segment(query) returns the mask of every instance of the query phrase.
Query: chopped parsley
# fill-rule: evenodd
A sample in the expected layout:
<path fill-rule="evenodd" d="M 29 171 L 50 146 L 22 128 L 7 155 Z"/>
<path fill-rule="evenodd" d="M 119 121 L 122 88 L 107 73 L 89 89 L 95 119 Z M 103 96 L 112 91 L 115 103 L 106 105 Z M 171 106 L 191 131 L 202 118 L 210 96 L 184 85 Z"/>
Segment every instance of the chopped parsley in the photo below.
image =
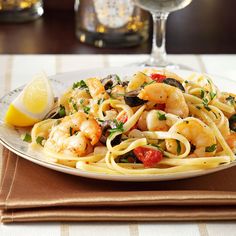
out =
<path fill-rule="evenodd" d="M 144 88 L 144 87 L 153 83 L 155 83 L 154 79 L 153 81 L 148 82 L 144 82 L 141 87 Z"/>
<path fill-rule="evenodd" d="M 205 99 L 202 99 L 204 107 L 207 111 L 211 111 L 211 109 L 208 105 L 209 102 L 208 99 L 204 98 Z"/>
<path fill-rule="evenodd" d="M 116 73 L 115 75 L 115 79 L 117 80 L 118 84 L 122 84 L 122 82 L 120 78 Z"/>
<path fill-rule="evenodd" d="M 178 140 L 176 140 L 177 146 L 177 154 L 179 155 L 181 152 L 181 148 L 180 141 Z"/>
<path fill-rule="evenodd" d="M 88 87 L 84 81 L 85 80 L 80 80 L 82 81 L 76 82 L 74 83 L 72 87 L 72 89 L 80 88 L 81 89 L 88 89 Z"/>
<path fill-rule="evenodd" d="M 80 102 L 81 106 L 83 104 L 84 100 L 85 99 L 81 99 Z"/>
<path fill-rule="evenodd" d="M 73 134 L 73 128 L 71 126 L 69 129 L 70 136 L 74 135 Z"/>
<path fill-rule="evenodd" d="M 89 114 L 90 108 L 91 107 L 85 106 L 84 105 L 83 109 L 86 114 Z"/>
<path fill-rule="evenodd" d="M 217 146 L 217 144 L 214 144 L 205 148 L 205 152 L 212 152 L 216 150 Z"/>
<path fill-rule="evenodd" d="M 197 109 L 201 110 L 201 107 L 200 106 L 196 106 Z"/>
<path fill-rule="evenodd" d="M 61 118 L 65 116 L 66 116 L 66 114 L 65 107 L 62 105 L 60 105 L 58 113 L 59 117 Z"/>
<path fill-rule="evenodd" d="M 119 122 L 116 120 L 114 120 L 114 122 L 116 126 L 117 127 L 107 130 L 110 132 L 110 136 L 112 136 L 114 133 L 119 132 L 123 132 L 124 130 L 123 125 L 125 124 L 121 122 Z"/>
<path fill-rule="evenodd" d="M 190 82 L 186 80 L 184 81 L 186 84 Z"/>
<path fill-rule="evenodd" d="M 165 114 L 161 114 L 160 112 L 157 112 L 158 118 L 160 120 L 166 120 L 167 119 Z"/>
<path fill-rule="evenodd" d="M 100 105 L 104 102 L 104 98 L 100 98 L 97 103 L 99 105 Z"/>
<path fill-rule="evenodd" d="M 226 100 L 228 102 L 232 105 L 236 104 L 235 103 L 235 98 L 234 97 L 230 95 L 230 96 L 227 97 Z"/>
<path fill-rule="evenodd" d="M 43 146 L 43 142 L 42 144 L 43 140 L 45 140 L 45 138 L 41 136 L 38 136 L 36 139 L 36 143 L 42 146 Z"/>
<path fill-rule="evenodd" d="M 201 98 L 203 99 L 205 95 L 205 94 L 204 90 L 201 90 L 200 95 Z"/>
<path fill-rule="evenodd" d="M 29 143 L 32 141 L 32 138 L 30 134 L 29 133 L 25 133 L 25 134 L 21 136 L 21 139 L 26 142 L 30 142 Z"/>
<path fill-rule="evenodd" d="M 216 96 L 216 93 L 212 92 L 210 92 L 210 97 L 212 101 Z"/>
<path fill-rule="evenodd" d="M 75 111 L 78 111 L 78 108 L 76 103 L 73 103 L 73 107 Z"/>

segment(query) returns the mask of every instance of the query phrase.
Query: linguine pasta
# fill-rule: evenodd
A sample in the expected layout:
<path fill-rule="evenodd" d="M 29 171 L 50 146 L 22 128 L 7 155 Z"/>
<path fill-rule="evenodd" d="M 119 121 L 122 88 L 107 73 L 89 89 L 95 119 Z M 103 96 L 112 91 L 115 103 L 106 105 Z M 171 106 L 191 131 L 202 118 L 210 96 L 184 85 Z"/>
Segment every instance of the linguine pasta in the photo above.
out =
<path fill-rule="evenodd" d="M 221 92 L 214 84 L 211 78 L 206 74 L 201 75 L 193 74 L 187 78 L 183 78 L 169 71 L 150 68 L 135 73 L 127 80 L 122 80 L 116 75 L 109 75 L 105 78 L 89 78 L 75 83 L 58 101 L 58 108 L 42 121 L 34 125 L 31 132 L 32 141 L 31 146 L 41 148 L 45 155 L 53 159 L 60 164 L 90 172 L 113 174 L 129 174 L 134 175 L 165 174 L 214 168 L 218 166 L 228 164 L 235 160 L 236 146 L 236 117 L 235 112 L 236 106 L 234 94 Z"/>

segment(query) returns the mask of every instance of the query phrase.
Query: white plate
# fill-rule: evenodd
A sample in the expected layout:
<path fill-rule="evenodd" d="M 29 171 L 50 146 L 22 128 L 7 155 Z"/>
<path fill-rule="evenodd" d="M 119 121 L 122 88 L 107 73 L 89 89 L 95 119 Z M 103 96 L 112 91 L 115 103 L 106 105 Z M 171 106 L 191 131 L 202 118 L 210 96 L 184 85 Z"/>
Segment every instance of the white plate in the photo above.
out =
<path fill-rule="evenodd" d="M 2 123 L 0 126 L 0 141 L 4 146 L 20 156 L 28 160 L 45 167 L 69 174 L 91 178 L 118 181 L 161 181 L 181 179 L 204 175 L 228 168 L 229 168 L 235 165 L 236 161 L 228 165 L 222 165 L 216 168 L 205 170 L 190 171 L 181 173 L 148 175 L 113 175 L 109 174 L 93 173 L 65 166 L 51 162 L 51 163 L 40 153 L 33 150 L 29 150 L 28 144 L 20 139 L 20 134 L 27 131 L 24 129 L 17 129 Z M 76 81 L 90 77 L 99 76 L 104 77 L 109 74 L 118 74 L 121 78 L 125 76 L 130 75 L 141 69 L 137 67 L 133 67 L 131 68 L 116 68 L 96 69 L 65 73 L 55 75 L 50 78 L 55 92 L 56 96 L 60 96 L 64 91 Z M 0 99 L 0 120 L 3 120 L 7 109 L 12 100 L 22 91 L 23 87 L 21 87 L 10 92 Z M 235 92 L 236 82 L 231 80 L 214 76 L 213 80 L 216 85 L 223 91 Z M 181 76 L 185 77 L 193 73 L 189 71 L 177 70 L 179 71 L 173 71 Z"/>

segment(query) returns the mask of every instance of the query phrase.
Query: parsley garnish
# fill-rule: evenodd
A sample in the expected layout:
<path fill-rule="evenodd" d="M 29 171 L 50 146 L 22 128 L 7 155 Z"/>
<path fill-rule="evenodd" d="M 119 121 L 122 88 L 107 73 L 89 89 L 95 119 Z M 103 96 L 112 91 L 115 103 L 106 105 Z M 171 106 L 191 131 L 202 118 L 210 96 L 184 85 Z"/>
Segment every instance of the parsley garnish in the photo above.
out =
<path fill-rule="evenodd" d="M 74 103 L 73 106 L 74 110 L 77 111 L 78 111 L 78 109 L 76 103 Z"/>
<path fill-rule="evenodd" d="M 99 99 L 97 104 L 100 105 L 103 103 L 104 99 L 105 98 L 101 98 Z"/>
<path fill-rule="evenodd" d="M 196 108 L 200 110 L 202 108 L 200 106 L 196 106 Z"/>
<path fill-rule="evenodd" d="M 179 155 L 181 152 L 181 148 L 180 141 L 178 140 L 176 140 L 177 146 L 177 154 Z"/>
<path fill-rule="evenodd" d="M 59 117 L 61 118 L 65 116 L 66 116 L 66 114 L 65 107 L 62 105 L 60 105 L 58 113 Z"/>
<path fill-rule="evenodd" d="M 226 98 L 226 102 L 227 101 L 232 105 L 236 104 L 235 103 L 235 98 L 234 97 L 230 95 L 230 96 Z"/>
<path fill-rule="evenodd" d="M 204 98 L 205 93 L 204 90 L 201 90 L 200 97 L 203 98 Z"/>
<path fill-rule="evenodd" d="M 205 152 L 212 152 L 216 150 L 217 146 L 217 144 L 214 144 L 205 148 Z"/>
<path fill-rule="evenodd" d="M 209 103 L 208 99 L 204 98 L 203 100 L 202 98 L 204 107 L 207 111 L 211 111 L 211 108 L 209 108 L 208 103 Z"/>
<path fill-rule="evenodd" d="M 144 82 L 141 87 L 144 88 L 144 87 L 153 83 L 155 83 L 154 79 L 153 81 L 148 82 Z"/>
<path fill-rule="evenodd" d="M 210 92 L 210 97 L 212 101 L 216 96 L 216 93 L 212 92 Z"/>
<path fill-rule="evenodd" d="M 119 76 L 115 74 L 115 77 L 118 82 L 118 84 L 121 84 L 122 82 Z"/>
<path fill-rule="evenodd" d="M 31 135 L 27 133 L 25 133 L 25 134 L 21 136 L 21 139 L 26 142 L 29 142 L 29 144 L 32 140 Z"/>
<path fill-rule="evenodd" d="M 88 89 L 88 87 L 84 81 L 85 80 L 80 80 L 82 81 L 76 82 L 74 83 L 72 87 L 72 89 L 80 88 L 81 89 Z"/>
<path fill-rule="evenodd" d="M 119 132 L 123 132 L 124 130 L 123 125 L 125 124 L 121 122 L 119 122 L 116 120 L 114 120 L 114 122 L 116 126 L 116 128 L 111 129 L 107 130 L 110 132 L 110 135 L 111 137 L 114 133 Z"/>
<path fill-rule="evenodd" d="M 74 135 L 73 134 L 73 128 L 71 126 L 69 129 L 70 136 Z"/>
<path fill-rule="evenodd" d="M 42 143 L 45 138 L 41 136 L 38 136 L 36 139 L 36 143 L 42 146 L 44 145 Z"/>
<path fill-rule="evenodd" d="M 167 119 L 165 114 L 161 114 L 160 112 L 157 112 L 158 118 L 160 120 L 166 120 Z"/>
<path fill-rule="evenodd" d="M 83 108 L 84 112 L 87 114 L 89 114 L 90 108 L 91 107 L 86 106 L 84 107 Z"/>
<path fill-rule="evenodd" d="M 85 99 L 81 99 L 80 102 L 81 106 L 83 104 L 84 100 Z"/>

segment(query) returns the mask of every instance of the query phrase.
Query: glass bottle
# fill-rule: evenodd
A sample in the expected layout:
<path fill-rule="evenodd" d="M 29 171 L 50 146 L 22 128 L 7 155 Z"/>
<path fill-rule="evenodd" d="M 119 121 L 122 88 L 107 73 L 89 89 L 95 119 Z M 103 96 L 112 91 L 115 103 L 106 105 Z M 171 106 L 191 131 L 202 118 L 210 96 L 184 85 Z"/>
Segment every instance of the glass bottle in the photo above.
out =
<path fill-rule="evenodd" d="M 80 42 L 87 43 L 93 45 L 97 47 L 111 47 L 113 48 L 134 46 L 140 44 L 145 41 L 148 37 L 149 29 L 149 14 L 145 11 L 134 5 L 132 0 L 75 0 L 76 24 L 76 34 Z"/>
<path fill-rule="evenodd" d="M 0 21 L 3 22 L 23 22 L 32 20 L 36 19 L 42 15 L 43 13 L 42 0 L 0 0 Z"/>

